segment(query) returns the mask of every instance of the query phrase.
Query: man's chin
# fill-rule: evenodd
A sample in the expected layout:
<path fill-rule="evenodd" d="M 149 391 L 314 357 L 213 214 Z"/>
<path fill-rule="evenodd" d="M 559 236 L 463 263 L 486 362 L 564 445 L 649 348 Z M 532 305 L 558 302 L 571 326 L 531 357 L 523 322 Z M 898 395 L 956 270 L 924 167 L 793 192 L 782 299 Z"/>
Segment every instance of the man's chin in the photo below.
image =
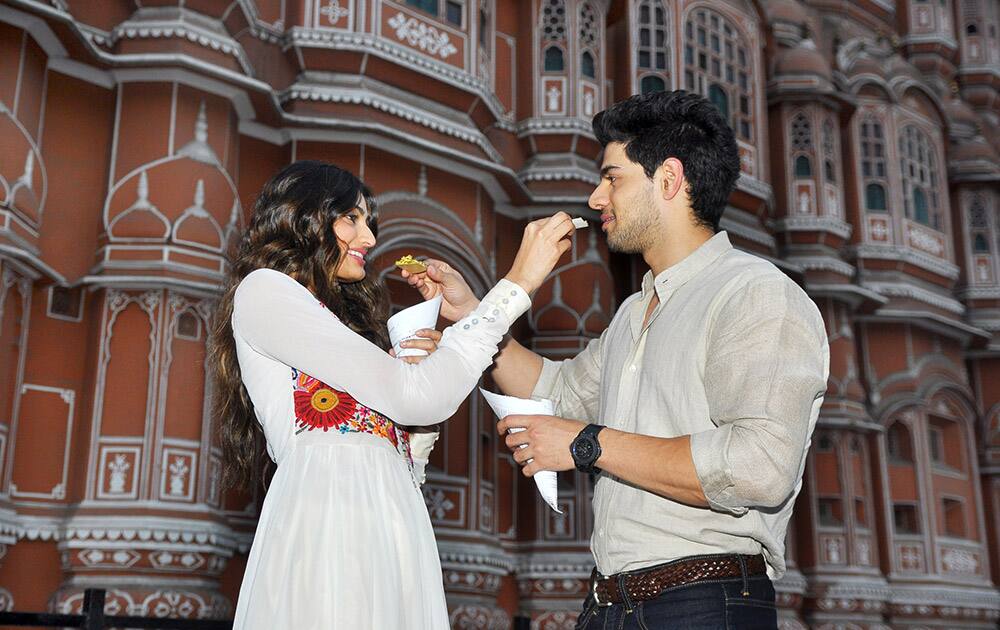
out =
<path fill-rule="evenodd" d="M 637 243 L 633 242 L 629 239 L 616 238 L 614 232 L 607 235 L 607 243 L 609 251 L 616 253 L 627 254 L 634 254 L 641 253 L 642 250 Z"/>

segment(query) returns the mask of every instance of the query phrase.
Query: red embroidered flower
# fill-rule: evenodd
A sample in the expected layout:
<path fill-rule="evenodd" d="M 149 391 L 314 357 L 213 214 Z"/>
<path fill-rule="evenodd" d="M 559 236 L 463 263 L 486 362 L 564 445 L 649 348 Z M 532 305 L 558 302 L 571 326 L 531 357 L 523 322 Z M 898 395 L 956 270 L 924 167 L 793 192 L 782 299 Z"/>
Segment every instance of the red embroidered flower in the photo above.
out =
<path fill-rule="evenodd" d="M 356 412 L 358 405 L 355 399 L 345 392 L 337 391 L 322 382 L 307 376 L 300 374 L 294 396 L 297 425 L 310 429 L 321 428 L 326 432 L 331 428 L 338 428 L 350 420 Z"/>

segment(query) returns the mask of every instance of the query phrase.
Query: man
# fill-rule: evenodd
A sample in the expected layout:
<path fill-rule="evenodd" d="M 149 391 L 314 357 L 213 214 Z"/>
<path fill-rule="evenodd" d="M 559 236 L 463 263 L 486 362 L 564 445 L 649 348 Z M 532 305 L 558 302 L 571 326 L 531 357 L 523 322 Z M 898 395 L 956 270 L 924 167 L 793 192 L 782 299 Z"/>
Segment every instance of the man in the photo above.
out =
<path fill-rule="evenodd" d="M 498 424 L 500 434 L 523 427 L 505 439 L 528 477 L 541 470 L 596 472 L 592 545 L 596 568 L 577 628 L 776 628 L 775 596 L 771 580 L 784 574 L 784 539 L 828 377 L 829 352 L 824 324 L 815 305 L 799 287 L 769 262 L 732 248 L 726 232 L 715 232 L 740 171 L 733 131 L 709 100 L 678 90 L 634 96 L 595 116 L 593 130 L 604 148 L 601 179 L 588 204 L 599 211 L 611 250 L 641 255 L 649 268 L 640 291 L 624 301 L 607 330 L 575 358 L 554 363 L 510 340 L 497 360 L 493 379 L 507 395 L 554 399 L 559 416 L 509 416 Z M 438 266 L 429 279 L 411 281 L 427 296 L 442 292 L 448 302 L 462 312 L 476 303 L 454 271 Z"/>

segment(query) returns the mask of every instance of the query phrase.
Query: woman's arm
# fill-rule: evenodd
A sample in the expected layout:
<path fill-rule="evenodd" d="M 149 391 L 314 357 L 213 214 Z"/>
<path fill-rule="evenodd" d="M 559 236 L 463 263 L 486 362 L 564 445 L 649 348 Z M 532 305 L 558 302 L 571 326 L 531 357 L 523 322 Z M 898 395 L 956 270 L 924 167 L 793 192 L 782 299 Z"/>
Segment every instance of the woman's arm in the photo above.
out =
<path fill-rule="evenodd" d="M 502 279 L 470 315 L 445 331 L 437 351 L 418 364 L 410 364 L 394 358 L 346 326 L 320 303 L 310 292 L 289 276 L 273 270 L 259 269 L 248 275 L 239 285 L 234 300 L 233 329 L 257 352 L 302 371 L 336 388 L 344 390 L 364 405 L 377 410 L 400 424 L 418 426 L 438 423 L 452 415 L 490 364 L 500 341 L 512 322 L 530 307 L 530 301 L 524 290 L 514 283 Z"/>

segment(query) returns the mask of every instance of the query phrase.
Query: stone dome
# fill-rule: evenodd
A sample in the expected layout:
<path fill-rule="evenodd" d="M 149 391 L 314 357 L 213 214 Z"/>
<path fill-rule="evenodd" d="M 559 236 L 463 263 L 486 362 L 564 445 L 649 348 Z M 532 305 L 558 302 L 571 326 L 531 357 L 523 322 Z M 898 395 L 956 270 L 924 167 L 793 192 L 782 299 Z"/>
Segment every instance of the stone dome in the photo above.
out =
<path fill-rule="evenodd" d="M 801 25 L 805 24 L 807 17 L 806 11 L 799 0 L 768 0 L 764 6 L 767 17 L 770 22 L 783 22 L 797 25 Z"/>
<path fill-rule="evenodd" d="M 996 152 L 993 147 L 980 136 L 970 141 L 960 142 L 954 143 L 950 148 L 949 160 L 953 162 L 965 162 L 984 161 L 996 163 L 1000 162 Z"/>
<path fill-rule="evenodd" d="M 785 75 L 814 75 L 827 81 L 831 80 L 832 72 L 828 61 L 817 49 L 812 40 L 805 39 L 796 47 L 782 50 L 776 57 L 774 63 L 774 76 Z"/>

